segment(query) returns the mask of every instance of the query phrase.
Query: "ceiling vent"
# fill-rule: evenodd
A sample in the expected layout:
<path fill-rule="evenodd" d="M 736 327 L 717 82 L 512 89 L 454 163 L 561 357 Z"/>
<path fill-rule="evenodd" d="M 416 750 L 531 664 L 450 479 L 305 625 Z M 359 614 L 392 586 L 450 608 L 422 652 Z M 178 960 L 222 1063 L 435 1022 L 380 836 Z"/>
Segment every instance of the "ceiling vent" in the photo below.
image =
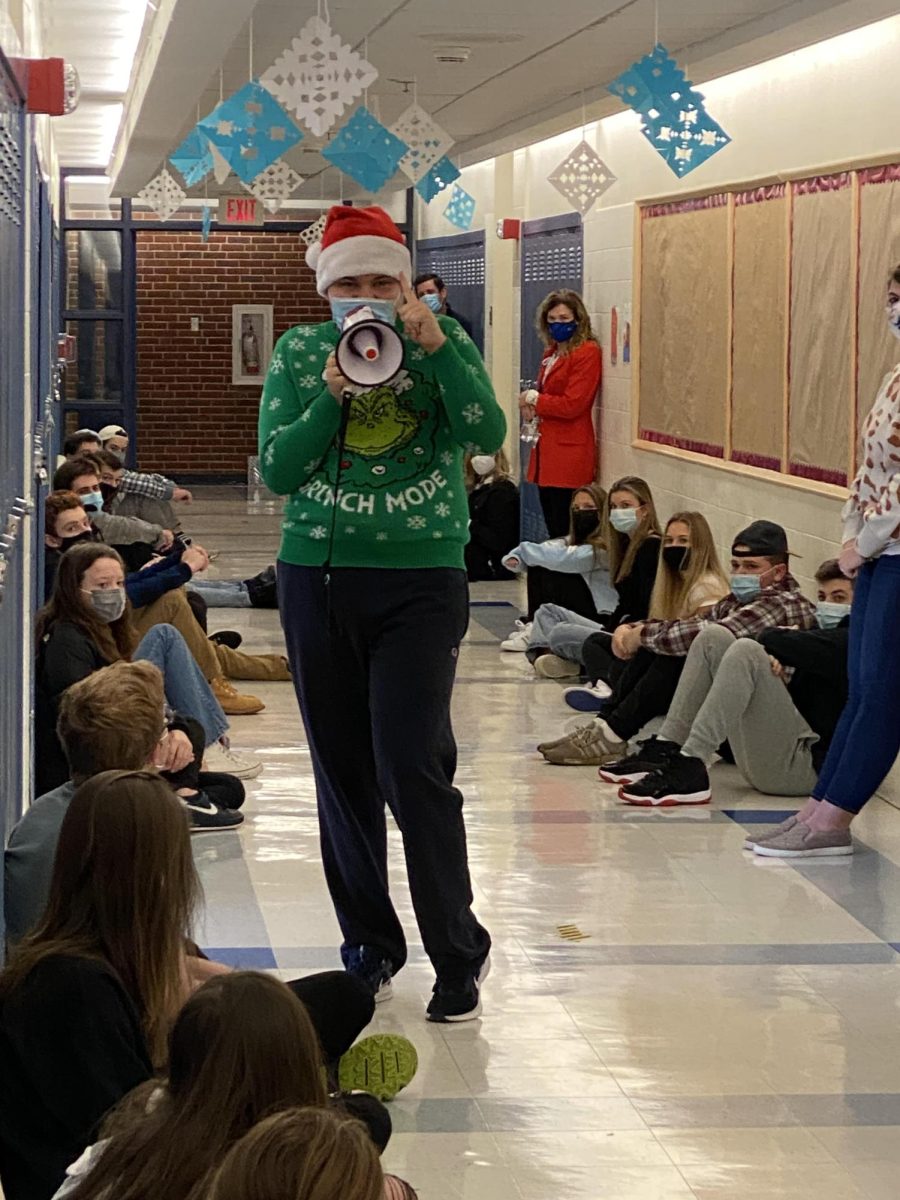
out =
<path fill-rule="evenodd" d="M 461 64 L 467 62 L 471 54 L 471 48 L 464 46 L 439 46 L 434 51 L 435 60 L 439 63 L 444 64 Z"/>

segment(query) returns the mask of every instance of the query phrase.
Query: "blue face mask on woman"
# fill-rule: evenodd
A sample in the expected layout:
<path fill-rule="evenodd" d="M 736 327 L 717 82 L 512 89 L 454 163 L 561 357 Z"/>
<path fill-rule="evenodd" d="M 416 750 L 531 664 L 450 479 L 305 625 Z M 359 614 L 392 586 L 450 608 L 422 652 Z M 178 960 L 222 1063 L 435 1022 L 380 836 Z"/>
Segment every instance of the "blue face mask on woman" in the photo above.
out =
<path fill-rule="evenodd" d="M 361 308 L 369 308 L 374 318 L 394 326 L 396 316 L 395 301 L 366 298 L 336 298 L 329 300 L 333 319 L 339 330 L 343 330 L 344 323 L 349 315 Z"/>
<path fill-rule="evenodd" d="M 825 601 L 817 603 L 816 608 L 817 623 L 821 629 L 832 629 L 837 627 L 844 618 L 850 615 L 852 605 Z"/>
<path fill-rule="evenodd" d="M 629 507 L 625 508 L 612 509 L 610 512 L 610 522 L 614 529 L 619 532 L 625 534 L 632 534 L 638 525 L 638 512 L 636 508 Z"/>
<path fill-rule="evenodd" d="M 569 321 L 567 322 L 548 322 L 548 330 L 551 337 L 556 343 L 564 343 L 571 339 L 577 329 L 577 321 Z"/>

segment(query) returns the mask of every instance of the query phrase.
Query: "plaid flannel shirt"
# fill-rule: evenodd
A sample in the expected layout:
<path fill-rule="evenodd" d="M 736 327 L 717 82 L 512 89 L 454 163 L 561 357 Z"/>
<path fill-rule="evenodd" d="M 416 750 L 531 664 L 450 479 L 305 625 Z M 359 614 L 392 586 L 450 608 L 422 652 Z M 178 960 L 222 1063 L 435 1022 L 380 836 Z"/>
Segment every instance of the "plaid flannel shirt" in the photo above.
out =
<path fill-rule="evenodd" d="M 171 500 L 176 486 L 174 482 L 161 475 L 125 470 L 120 483 L 121 492 L 140 497 L 164 500 Z"/>
<path fill-rule="evenodd" d="M 720 601 L 703 616 L 696 616 L 678 620 L 650 620 L 641 626 L 641 646 L 658 654 L 672 656 L 686 656 L 699 633 L 710 624 L 718 624 L 729 630 L 736 638 L 755 638 L 767 630 L 778 627 L 795 627 L 804 631 L 816 627 L 815 607 L 799 590 L 797 582 L 789 574 L 781 582 L 763 590 L 756 598 L 749 602 L 743 602 L 731 593 Z"/>

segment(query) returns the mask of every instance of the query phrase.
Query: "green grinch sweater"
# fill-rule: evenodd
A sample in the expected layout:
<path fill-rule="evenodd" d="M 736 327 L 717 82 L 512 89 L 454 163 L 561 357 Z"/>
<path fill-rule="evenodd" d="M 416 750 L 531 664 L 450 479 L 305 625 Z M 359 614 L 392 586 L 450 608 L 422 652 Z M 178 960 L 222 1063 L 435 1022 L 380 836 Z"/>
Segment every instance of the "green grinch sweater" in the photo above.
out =
<path fill-rule="evenodd" d="M 331 561 L 334 567 L 463 567 L 468 533 L 468 508 L 462 465 L 464 451 L 493 454 L 503 442 L 506 424 L 477 347 L 453 318 L 438 317 L 447 342 L 432 355 L 404 336 L 405 365 L 389 386 L 381 386 L 353 397 L 343 458 Z M 341 407 L 322 382 L 325 364 L 340 336 L 332 321 L 292 328 L 279 339 L 269 366 L 260 407 L 259 440 L 261 475 L 271 491 L 287 496 L 280 558 L 287 563 L 314 566 L 327 562 L 334 513 Z"/>

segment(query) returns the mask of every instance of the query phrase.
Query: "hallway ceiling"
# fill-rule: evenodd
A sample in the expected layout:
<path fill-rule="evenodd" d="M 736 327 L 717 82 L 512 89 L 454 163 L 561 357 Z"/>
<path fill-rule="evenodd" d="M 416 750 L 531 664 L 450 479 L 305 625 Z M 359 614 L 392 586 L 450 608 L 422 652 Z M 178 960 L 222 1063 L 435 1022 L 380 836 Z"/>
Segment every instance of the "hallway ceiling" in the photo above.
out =
<path fill-rule="evenodd" d="M 369 105 L 389 125 L 410 102 L 415 79 L 419 101 L 456 140 L 450 156 L 464 164 L 570 128 L 580 120 L 583 102 L 593 120 L 619 108 L 605 85 L 653 45 L 655 0 L 571 0 L 556 6 L 537 0 L 331 0 L 331 25 L 342 37 L 368 56 L 381 73 L 369 93 Z M 262 74 L 317 8 L 308 0 L 144 0 L 50 0 L 53 48 L 74 61 L 86 83 L 94 78 L 96 53 L 125 9 L 147 19 L 111 174 L 116 193 L 131 196 L 148 181 L 198 118 L 218 103 L 220 67 L 226 97 L 249 80 L 251 15 L 254 74 Z M 886 0 L 659 0 L 659 37 L 698 82 L 804 46 L 896 12 L 896 4 Z M 284 157 L 307 180 L 297 198 L 334 194 L 338 173 L 326 166 L 318 150 L 324 144 L 305 131 L 304 140 Z M 86 126 L 102 117 L 103 104 L 87 94 L 78 113 L 60 122 L 79 120 L 83 130 L 62 143 L 64 165 L 107 165 L 76 157 L 91 146 Z M 438 63 L 435 52 L 447 47 L 465 47 L 469 52 L 465 63 Z M 233 175 L 220 188 L 210 179 L 209 195 L 234 193 L 241 186 Z M 190 191 L 203 196 L 203 183 Z"/>

